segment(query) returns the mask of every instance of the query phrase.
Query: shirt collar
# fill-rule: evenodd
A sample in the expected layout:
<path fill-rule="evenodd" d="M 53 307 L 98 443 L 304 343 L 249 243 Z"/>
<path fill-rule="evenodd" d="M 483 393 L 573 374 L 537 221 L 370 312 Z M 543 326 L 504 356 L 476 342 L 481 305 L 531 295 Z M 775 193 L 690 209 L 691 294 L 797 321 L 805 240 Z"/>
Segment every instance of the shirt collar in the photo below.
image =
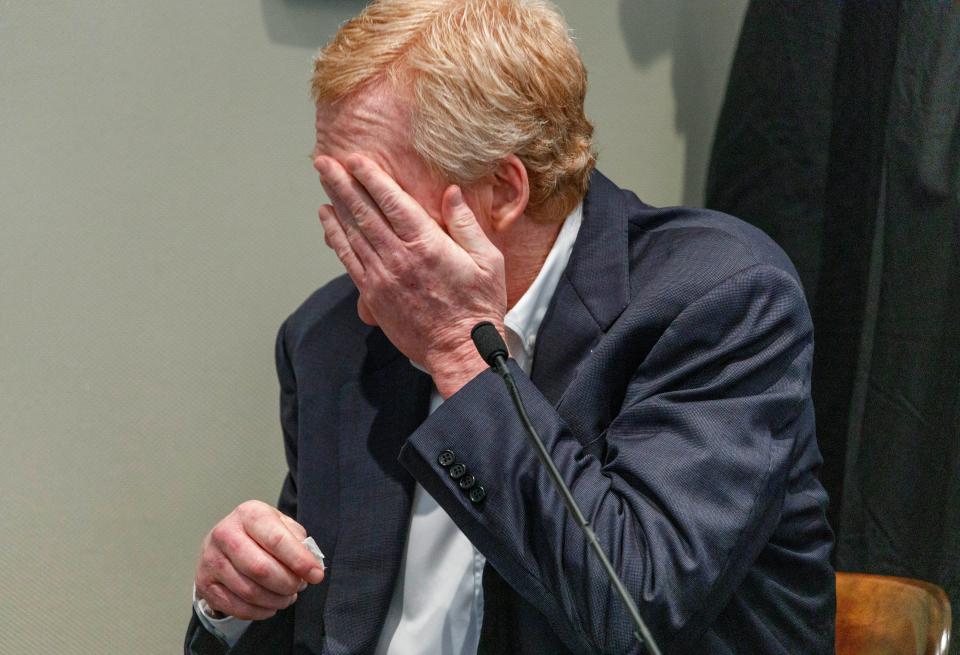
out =
<path fill-rule="evenodd" d="M 521 349 L 523 359 L 528 360 L 532 357 L 538 332 L 561 275 L 566 267 L 583 218 L 583 204 L 581 201 L 566 218 L 544 263 L 531 285 L 504 317 L 504 325 L 508 333 L 508 343 L 512 356 L 519 361 L 521 353 L 516 352 L 517 347 Z"/>

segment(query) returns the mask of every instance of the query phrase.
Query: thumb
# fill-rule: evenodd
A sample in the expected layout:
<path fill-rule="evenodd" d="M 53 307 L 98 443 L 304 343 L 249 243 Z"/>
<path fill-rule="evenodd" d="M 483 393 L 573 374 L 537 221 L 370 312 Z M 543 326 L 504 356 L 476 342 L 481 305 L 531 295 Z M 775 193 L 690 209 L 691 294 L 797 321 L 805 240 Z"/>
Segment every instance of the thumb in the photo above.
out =
<path fill-rule="evenodd" d="M 473 256 L 486 254 L 493 245 L 489 240 L 478 222 L 473 212 L 464 200 L 461 188 L 456 185 L 451 185 L 445 192 L 442 199 L 442 217 L 450 235 L 456 243 Z"/>

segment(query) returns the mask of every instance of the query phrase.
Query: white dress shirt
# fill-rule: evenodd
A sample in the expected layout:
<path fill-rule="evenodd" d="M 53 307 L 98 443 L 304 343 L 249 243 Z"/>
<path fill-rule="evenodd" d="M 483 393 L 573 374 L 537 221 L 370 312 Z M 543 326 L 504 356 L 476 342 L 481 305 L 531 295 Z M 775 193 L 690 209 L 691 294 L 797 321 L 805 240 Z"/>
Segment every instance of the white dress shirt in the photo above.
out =
<path fill-rule="evenodd" d="M 409 532 L 399 576 L 384 625 L 374 655 L 477 655 L 483 615 L 482 577 L 485 559 L 421 485 L 415 484 Z M 560 278 L 566 266 L 582 221 L 582 203 L 566 219 L 542 267 L 533 283 L 504 318 L 508 348 L 511 356 L 525 372 L 530 373 L 537 333 Z M 198 601 L 194 588 L 194 604 L 202 624 L 233 647 L 251 622 L 230 617 L 214 619 L 203 601 Z M 444 401 L 434 387 L 430 407 L 431 413 Z"/>

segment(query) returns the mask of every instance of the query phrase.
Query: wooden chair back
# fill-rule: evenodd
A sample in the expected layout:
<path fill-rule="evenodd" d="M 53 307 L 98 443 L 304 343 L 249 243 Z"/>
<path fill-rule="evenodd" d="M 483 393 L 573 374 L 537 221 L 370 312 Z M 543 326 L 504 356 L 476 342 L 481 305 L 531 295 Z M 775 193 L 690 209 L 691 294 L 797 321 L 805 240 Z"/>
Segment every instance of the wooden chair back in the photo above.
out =
<path fill-rule="evenodd" d="M 943 590 L 937 586 L 923 581 L 898 577 L 838 572 L 836 576 L 837 602 L 836 641 L 836 655 L 946 655 L 949 648 L 951 621 L 950 603 Z"/>

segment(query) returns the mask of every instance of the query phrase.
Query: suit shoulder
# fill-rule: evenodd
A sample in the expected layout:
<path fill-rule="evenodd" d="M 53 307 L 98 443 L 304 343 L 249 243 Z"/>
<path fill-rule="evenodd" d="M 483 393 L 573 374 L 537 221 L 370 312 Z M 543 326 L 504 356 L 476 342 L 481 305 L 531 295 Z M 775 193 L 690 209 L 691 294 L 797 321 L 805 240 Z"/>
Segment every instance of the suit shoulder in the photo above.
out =
<path fill-rule="evenodd" d="M 595 170 L 586 201 L 591 211 L 606 219 L 623 217 L 626 225 L 631 286 L 644 281 L 665 282 L 669 285 L 681 283 L 708 288 L 741 271 L 758 265 L 778 269 L 799 284 L 799 277 L 791 261 L 779 246 L 761 230 L 735 217 L 713 210 L 688 207 L 656 207 L 645 203 L 632 192 L 618 186 Z"/>
<path fill-rule="evenodd" d="M 790 259 L 778 245 L 760 229 L 736 217 L 709 209 L 681 207 L 647 208 L 632 215 L 629 222 L 633 239 L 640 241 L 639 245 L 650 251 L 665 250 L 673 254 L 696 255 L 706 267 L 714 268 L 719 265 L 722 270 L 733 268 L 745 269 L 755 265 L 766 265 L 778 268 L 796 279 L 797 273 Z"/>
<path fill-rule="evenodd" d="M 797 272 L 789 258 L 773 240 L 759 229 L 735 217 L 713 210 L 682 207 L 657 208 L 642 205 L 630 214 L 628 221 L 631 281 L 634 288 L 665 287 L 685 288 L 695 297 L 740 272 L 756 267 L 775 269 L 802 288 Z"/>

